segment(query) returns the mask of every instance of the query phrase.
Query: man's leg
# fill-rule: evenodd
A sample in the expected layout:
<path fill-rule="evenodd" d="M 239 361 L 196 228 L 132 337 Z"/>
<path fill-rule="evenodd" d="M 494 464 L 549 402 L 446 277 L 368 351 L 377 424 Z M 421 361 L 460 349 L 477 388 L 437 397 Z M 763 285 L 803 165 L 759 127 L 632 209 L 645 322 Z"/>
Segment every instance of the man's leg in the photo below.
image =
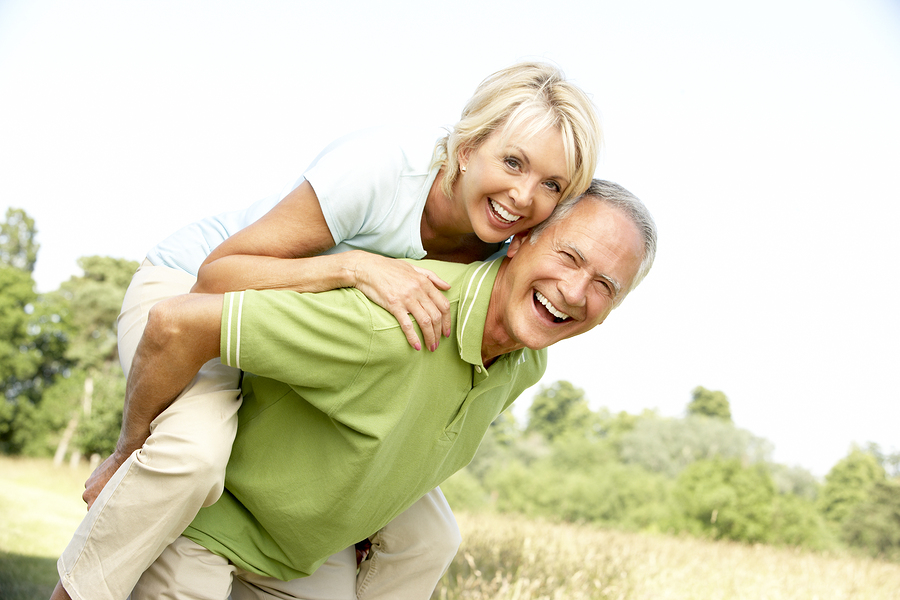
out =
<path fill-rule="evenodd" d="M 236 568 L 227 560 L 213 553 L 185 537 L 179 537 L 169 546 L 162 553 L 140 578 L 132 594 L 132 600 L 227 600 L 232 591 L 232 581 Z"/>
<path fill-rule="evenodd" d="M 276 599 L 299 600 L 356 600 L 356 574 L 357 570 L 355 548 L 351 547 L 333 555 L 311 576 L 286 582 L 274 578 L 261 576 L 238 569 L 234 583 L 231 600 L 267 600 Z M 405 596 L 396 596 L 394 600 L 402 600 Z"/>
<path fill-rule="evenodd" d="M 177 538 L 201 507 L 213 503 L 222 492 L 225 468 L 236 431 L 236 412 L 239 406 L 239 371 L 225 367 L 216 361 L 210 361 L 181 396 L 152 423 L 150 436 L 142 448 L 131 455 L 104 488 L 58 562 L 62 585 L 71 597 L 77 600 L 124 600 L 143 572 L 172 541 Z M 128 290 L 120 319 L 120 358 L 124 368 L 128 368 L 147 320 L 148 311 L 158 301 L 189 291 L 194 278 L 177 270 L 144 265 L 138 272 Z M 54 592 L 54 598 L 66 596 Z"/>
<path fill-rule="evenodd" d="M 426 600 L 430 598 L 439 580 L 454 558 L 461 542 L 461 536 L 453 514 L 440 489 L 436 488 L 427 494 L 371 538 L 372 543 L 369 558 L 361 563 L 358 577 L 357 598 L 361 600 L 389 600 L 401 598 L 405 600 Z"/>

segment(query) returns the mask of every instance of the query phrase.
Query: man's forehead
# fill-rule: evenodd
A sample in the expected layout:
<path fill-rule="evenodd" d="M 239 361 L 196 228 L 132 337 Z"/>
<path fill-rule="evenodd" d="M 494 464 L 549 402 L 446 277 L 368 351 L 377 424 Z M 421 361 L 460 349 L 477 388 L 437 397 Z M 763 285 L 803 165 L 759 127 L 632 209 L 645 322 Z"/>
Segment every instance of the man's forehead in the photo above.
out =
<path fill-rule="evenodd" d="M 637 227 L 623 210 L 606 202 L 594 200 L 583 200 L 576 205 L 570 213 L 556 223 L 548 232 L 549 249 L 554 250 L 562 249 L 578 255 L 581 260 L 592 268 L 598 269 L 598 274 L 614 281 L 617 287 L 626 285 L 624 281 L 618 281 L 623 276 L 632 277 L 632 273 L 619 273 L 620 277 L 615 277 L 604 269 L 609 259 L 616 257 L 620 260 L 629 257 L 639 263 L 643 254 L 643 242 Z"/>

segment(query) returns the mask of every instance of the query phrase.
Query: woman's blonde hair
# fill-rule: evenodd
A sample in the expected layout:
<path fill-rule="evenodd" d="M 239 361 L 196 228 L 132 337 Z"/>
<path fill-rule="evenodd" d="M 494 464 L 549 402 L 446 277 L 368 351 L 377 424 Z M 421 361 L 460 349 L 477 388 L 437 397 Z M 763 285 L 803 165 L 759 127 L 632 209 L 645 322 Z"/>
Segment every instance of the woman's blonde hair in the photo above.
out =
<path fill-rule="evenodd" d="M 449 134 L 437 144 L 436 162 L 445 167 L 441 188 L 446 197 L 452 197 L 452 188 L 459 175 L 459 153 L 463 150 L 473 150 L 479 147 L 489 135 L 502 128 L 506 134 L 516 131 L 527 136 L 541 132 L 550 127 L 558 128 L 562 135 L 567 164 L 569 184 L 562 192 L 561 200 L 582 194 L 590 185 L 597 163 L 601 134 L 599 121 L 593 103 L 581 89 L 565 80 L 563 73 L 553 65 L 534 62 L 523 62 L 497 72 L 483 80 L 463 110 L 460 120 Z"/>

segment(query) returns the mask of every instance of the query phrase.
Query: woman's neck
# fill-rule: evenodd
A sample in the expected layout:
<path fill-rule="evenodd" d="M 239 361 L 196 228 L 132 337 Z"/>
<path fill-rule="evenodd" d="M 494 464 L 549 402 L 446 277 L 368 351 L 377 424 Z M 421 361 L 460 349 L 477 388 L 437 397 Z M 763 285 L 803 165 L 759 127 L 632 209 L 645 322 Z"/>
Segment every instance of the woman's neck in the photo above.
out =
<path fill-rule="evenodd" d="M 466 263 L 485 259 L 500 248 L 500 244 L 483 242 L 473 232 L 464 206 L 460 206 L 444 194 L 441 187 L 444 172 L 442 167 L 430 189 L 421 219 L 420 232 L 422 243 L 426 253 L 426 258 L 453 262 Z"/>

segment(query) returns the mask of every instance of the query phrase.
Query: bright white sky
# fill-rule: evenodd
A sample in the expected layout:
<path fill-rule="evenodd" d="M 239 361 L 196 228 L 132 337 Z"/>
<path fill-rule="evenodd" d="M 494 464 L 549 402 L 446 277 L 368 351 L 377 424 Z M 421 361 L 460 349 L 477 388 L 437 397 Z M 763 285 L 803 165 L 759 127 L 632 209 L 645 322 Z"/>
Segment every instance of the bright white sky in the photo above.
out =
<path fill-rule="evenodd" d="M 454 123 L 465 101 L 483 77 L 522 58 L 554 61 L 595 99 L 605 127 L 605 147 L 597 175 L 620 183 L 641 197 L 655 214 L 661 233 L 659 258 L 648 279 L 600 329 L 554 348 L 544 384 L 564 378 L 585 389 L 593 406 L 633 412 L 655 407 L 664 415 L 681 416 L 695 385 L 726 392 L 737 424 L 774 442 L 774 459 L 823 474 L 856 443 L 878 442 L 886 449 L 900 449 L 896 228 L 900 222 L 900 4 L 891 0 L 619 1 L 424 2 L 420 0 L 369 2 L 0 1 L 0 211 L 21 206 L 36 220 L 41 248 L 35 275 L 40 291 L 50 291 L 77 271 L 76 258 L 96 254 L 139 260 L 152 245 L 179 227 L 204 216 L 248 205 L 296 177 L 325 144 L 343 133 L 388 121 L 441 125 Z"/>

